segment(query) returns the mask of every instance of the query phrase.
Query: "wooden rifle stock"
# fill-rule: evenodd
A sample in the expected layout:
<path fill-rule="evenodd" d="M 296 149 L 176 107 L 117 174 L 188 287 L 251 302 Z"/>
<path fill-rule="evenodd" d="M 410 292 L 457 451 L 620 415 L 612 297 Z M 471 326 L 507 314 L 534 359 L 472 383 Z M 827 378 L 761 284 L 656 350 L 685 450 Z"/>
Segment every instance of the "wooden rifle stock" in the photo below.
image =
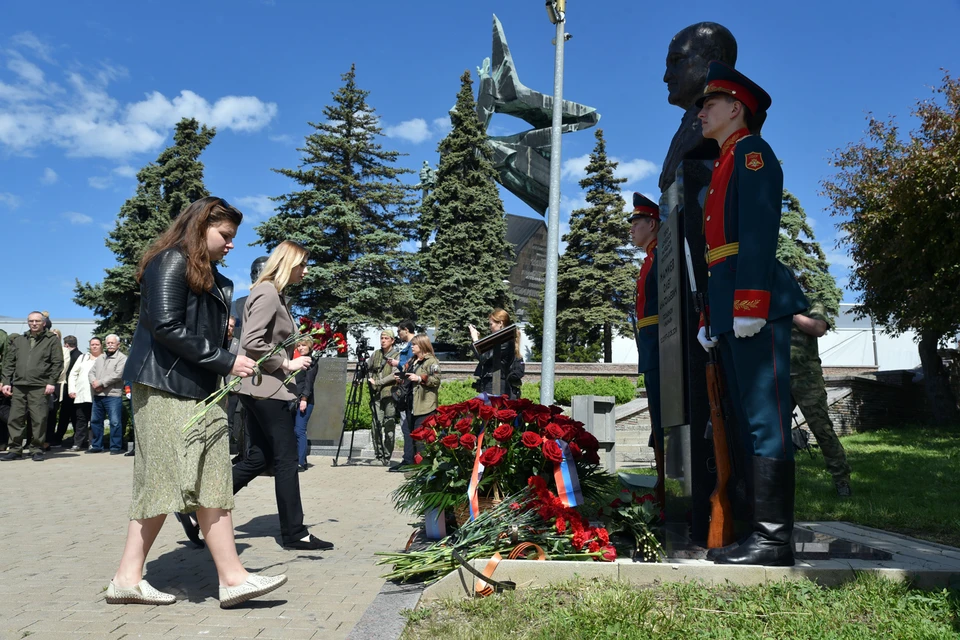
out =
<path fill-rule="evenodd" d="M 715 488 L 709 499 L 711 511 L 707 543 L 708 548 L 717 548 L 725 546 L 733 542 L 734 526 L 731 503 L 728 494 L 728 486 L 731 475 L 731 463 L 725 427 L 722 404 L 723 391 L 720 368 L 716 356 L 711 348 L 706 370 L 706 377 L 713 439 L 717 481 Z"/>

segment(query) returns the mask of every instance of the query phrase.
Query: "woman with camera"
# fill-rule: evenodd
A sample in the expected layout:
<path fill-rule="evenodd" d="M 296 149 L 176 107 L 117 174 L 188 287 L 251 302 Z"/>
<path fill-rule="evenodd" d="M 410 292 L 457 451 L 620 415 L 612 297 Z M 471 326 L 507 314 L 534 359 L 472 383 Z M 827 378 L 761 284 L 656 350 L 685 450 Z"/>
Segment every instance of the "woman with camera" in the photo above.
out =
<path fill-rule="evenodd" d="M 307 452 L 308 448 L 307 431 L 307 426 L 314 407 L 314 389 L 318 368 L 317 361 L 312 356 L 314 341 L 312 337 L 304 337 L 298 341 L 296 347 L 297 355 L 305 357 L 311 357 L 311 365 L 305 370 L 298 371 L 295 378 L 297 398 L 294 402 L 295 433 L 297 441 L 298 465 L 300 473 L 307 469 Z"/>
<path fill-rule="evenodd" d="M 407 404 L 407 409 L 413 417 L 412 432 L 420 427 L 426 418 L 436 412 L 438 405 L 438 390 L 441 383 L 441 374 L 439 362 L 434 353 L 431 342 L 428 336 L 424 334 L 416 334 L 411 340 L 412 355 L 404 370 L 403 382 L 409 390 Z"/>
<path fill-rule="evenodd" d="M 493 395 L 507 395 L 512 399 L 517 399 L 520 395 L 524 365 L 520 350 L 520 333 L 517 329 L 513 345 L 501 344 L 488 351 L 481 353 L 474 346 L 474 352 L 479 361 L 474 373 L 477 391 Z M 488 317 L 488 324 L 491 335 L 510 325 L 510 315 L 504 310 L 496 307 Z M 468 326 L 472 342 L 477 342 L 480 338 L 476 327 L 472 324 Z M 498 368 L 500 372 L 500 388 L 493 390 L 494 372 Z"/>
<path fill-rule="evenodd" d="M 267 468 L 269 460 L 273 462 L 275 489 L 283 548 L 302 550 L 331 550 L 334 545 L 310 534 L 305 526 L 298 476 L 298 451 L 294 417 L 287 404 L 298 399 L 294 382 L 284 384 L 289 374 L 307 370 L 313 362 L 312 357 L 281 351 L 260 363 L 261 375 L 244 379 L 239 389 L 240 401 L 245 410 L 250 440 L 248 455 L 233 467 L 233 489 L 236 494 Z M 290 240 L 279 244 L 270 255 L 257 281 L 252 285 L 243 312 L 240 350 L 242 354 L 256 360 L 270 353 L 297 330 L 283 295 L 284 290 L 288 285 L 300 283 L 307 272 L 308 251 Z"/>
<path fill-rule="evenodd" d="M 269 576 L 247 574 L 238 557 L 233 530 L 228 428 L 223 405 L 212 405 L 197 425 L 185 434 L 182 429 L 195 413 L 197 404 L 214 391 L 224 375 L 251 376 L 255 362 L 246 356 L 231 354 L 227 349 L 227 323 L 234 284 L 217 271 L 216 265 L 230 250 L 243 214 L 220 198 L 205 197 L 189 205 L 144 253 L 135 276 L 141 287 L 139 318 L 122 378 L 132 381 L 132 402 L 137 431 L 130 518 L 126 542 L 119 567 L 106 591 L 106 603 L 165 605 L 175 603 L 176 596 L 158 591 L 142 579 L 145 560 L 169 512 L 184 512 L 184 519 L 195 516 L 213 558 L 219 580 L 220 607 L 227 608 L 271 591 L 286 582 L 286 576 Z"/>

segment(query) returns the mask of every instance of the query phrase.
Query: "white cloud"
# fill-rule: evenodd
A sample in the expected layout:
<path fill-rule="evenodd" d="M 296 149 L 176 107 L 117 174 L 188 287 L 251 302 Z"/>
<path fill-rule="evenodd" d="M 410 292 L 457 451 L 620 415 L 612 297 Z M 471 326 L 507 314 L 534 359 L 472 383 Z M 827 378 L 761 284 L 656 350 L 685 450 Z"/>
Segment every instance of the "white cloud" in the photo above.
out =
<path fill-rule="evenodd" d="M 661 168 L 654 163 L 644 159 L 622 160 L 615 158 L 611 159 L 620 163 L 614 173 L 617 178 L 627 178 L 627 184 L 631 184 L 642 180 L 659 172 Z"/>
<path fill-rule="evenodd" d="M 171 101 L 157 91 L 148 94 L 146 99 L 127 106 L 125 119 L 128 124 L 143 124 L 154 129 L 171 127 L 184 117 L 195 118 L 203 124 L 236 131 L 248 132 L 257 131 L 266 126 L 277 114 L 277 103 L 265 103 L 253 96 L 224 96 L 211 105 L 207 100 L 192 91 L 184 90 Z"/>
<path fill-rule="evenodd" d="M 560 214 L 563 219 L 568 219 L 573 210 L 589 207 L 584 195 L 581 191 L 576 197 L 572 197 L 562 194 L 561 193 L 560 206 Z"/>
<path fill-rule="evenodd" d="M 71 224 L 78 225 L 85 225 L 93 222 L 93 218 L 84 214 L 76 212 L 66 212 L 61 216 L 68 220 Z"/>
<path fill-rule="evenodd" d="M 249 216 L 252 220 L 261 219 L 265 219 L 271 216 L 274 212 L 275 204 L 271 201 L 269 196 L 261 194 L 260 195 L 248 196 L 234 198 L 233 201 L 239 208 L 244 213 L 245 217 Z"/>
<path fill-rule="evenodd" d="M 14 209 L 18 207 L 20 203 L 20 198 L 12 193 L 4 192 L 0 192 L 0 203 L 10 209 Z"/>
<path fill-rule="evenodd" d="M 137 174 L 137 170 L 133 167 L 128 165 L 120 165 L 122 166 L 115 167 L 112 171 L 112 173 L 125 178 L 135 178 Z"/>
<path fill-rule="evenodd" d="M 452 130 L 452 124 L 449 115 L 438 118 L 435 118 L 432 122 L 433 129 L 439 134 L 444 136 Z"/>
<path fill-rule="evenodd" d="M 53 63 L 52 50 L 50 46 L 44 43 L 35 35 L 31 32 L 27 31 L 16 34 L 9 39 L 13 45 L 20 49 L 28 49 L 35 55 L 45 62 Z"/>
<path fill-rule="evenodd" d="M 838 268 L 848 269 L 853 267 L 855 263 L 853 257 L 848 253 L 837 251 L 826 253 L 827 262 L 832 266 Z"/>
<path fill-rule="evenodd" d="M 170 100 L 155 90 L 139 102 L 123 104 L 108 93 L 110 83 L 129 75 L 125 69 L 103 64 L 92 70 L 62 72 L 51 57 L 51 49 L 32 34 L 26 31 L 11 39 L 17 49 L 10 52 L 5 66 L 11 78 L 0 78 L 0 148 L 16 153 L 27 154 L 39 147 L 50 145 L 63 148 L 69 156 L 121 159 L 134 154 L 153 151 L 161 146 L 170 128 L 183 117 L 194 117 L 204 124 L 237 132 L 253 132 L 264 128 L 277 115 L 277 105 L 251 96 L 224 96 L 212 103 L 194 92 L 185 90 Z M 28 61 L 22 53 L 32 54 L 50 67 L 46 71 L 34 60 Z M 61 86 L 46 76 L 62 74 L 66 86 Z"/>
<path fill-rule="evenodd" d="M 272 135 L 268 136 L 268 139 L 273 142 L 284 144 L 293 144 L 295 140 L 294 136 L 287 134 L 281 134 L 277 135 Z"/>
<path fill-rule="evenodd" d="M 424 119 L 420 118 L 415 118 L 402 122 L 397 125 L 386 127 L 384 132 L 387 137 L 394 138 L 399 138 L 417 144 L 425 141 L 431 138 L 432 132 Z"/>
<path fill-rule="evenodd" d="M 101 190 L 109 188 L 112 184 L 112 178 L 109 176 L 94 176 L 87 179 L 90 187 Z"/>
<path fill-rule="evenodd" d="M 57 173 L 52 169 L 48 167 L 44 169 L 44 172 L 41 178 L 41 183 L 46 185 L 50 185 L 56 183 L 59 177 Z"/>
<path fill-rule="evenodd" d="M 590 161 L 590 154 L 584 154 L 584 155 L 572 158 L 569 158 L 562 162 L 561 177 L 575 181 L 582 180 L 585 176 L 585 170 Z"/>

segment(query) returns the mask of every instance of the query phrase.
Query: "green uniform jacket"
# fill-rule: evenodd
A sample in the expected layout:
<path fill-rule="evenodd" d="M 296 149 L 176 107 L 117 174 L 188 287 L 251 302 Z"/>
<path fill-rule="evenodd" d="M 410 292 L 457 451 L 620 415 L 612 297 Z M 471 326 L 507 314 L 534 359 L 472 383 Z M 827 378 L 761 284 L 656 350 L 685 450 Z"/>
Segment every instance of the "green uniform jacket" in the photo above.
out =
<path fill-rule="evenodd" d="M 4 357 L 0 385 L 39 386 L 56 385 L 63 366 L 63 354 L 59 338 L 53 332 L 45 331 L 36 338 L 35 343 L 31 348 L 30 333 L 18 334 L 10 339 Z"/>
<path fill-rule="evenodd" d="M 441 383 L 441 374 L 439 360 L 434 356 L 430 355 L 423 360 L 413 365 L 412 372 L 420 375 L 421 381 L 413 386 L 413 408 L 411 413 L 415 416 L 426 415 L 436 410 L 438 406 L 438 390 Z"/>
<path fill-rule="evenodd" d="M 381 349 L 376 350 L 372 356 L 370 362 L 370 370 L 369 377 L 374 380 L 373 391 L 379 399 L 384 399 L 391 396 L 392 386 L 396 384 L 395 369 L 386 361 L 389 359 L 397 359 L 399 355 L 398 349 L 393 345 L 385 355 Z"/>
<path fill-rule="evenodd" d="M 821 360 L 819 356 L 818 339 L 805 333 L 794 325 L 791 332 L 790 372 L 792 377 L 801 376 L 812 371 L 822 375 Z M 827 325 L 829 331 L 832 327 L 824 306 L 820 303 L 814 303 L 802 315 L 817 320 L 823 320 Z"/>

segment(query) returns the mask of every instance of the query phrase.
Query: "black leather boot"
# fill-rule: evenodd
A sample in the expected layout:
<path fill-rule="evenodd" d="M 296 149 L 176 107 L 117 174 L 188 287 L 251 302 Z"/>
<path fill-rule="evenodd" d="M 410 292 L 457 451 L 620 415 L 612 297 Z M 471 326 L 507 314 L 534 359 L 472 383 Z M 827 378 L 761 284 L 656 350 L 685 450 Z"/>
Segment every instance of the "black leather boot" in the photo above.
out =
<path fill-rule="evenodd" d="M 718 564 L 781 566 L 794 566 L 792 535 L 794 520 L 795 464 L 791 461 L 760 457 L 753 457 L 754 503 L 753 533 L 744 541 L 729 551 L 718 552 L 714 560 Z"/>

